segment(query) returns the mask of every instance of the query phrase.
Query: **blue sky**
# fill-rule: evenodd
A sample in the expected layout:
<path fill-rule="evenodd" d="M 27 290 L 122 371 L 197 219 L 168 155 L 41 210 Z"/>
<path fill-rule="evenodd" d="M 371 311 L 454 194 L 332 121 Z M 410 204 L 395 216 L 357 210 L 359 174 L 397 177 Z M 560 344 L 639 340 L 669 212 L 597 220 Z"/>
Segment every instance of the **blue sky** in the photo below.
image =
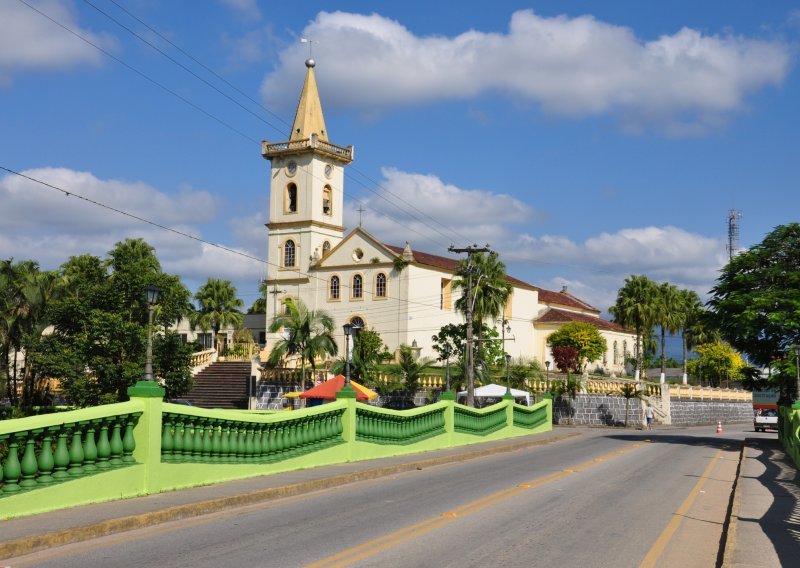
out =
<path fill-rule="evenodd" d="M 260 140 L 287 140 L 309 52 L 303 37 L 313 38 L 317 76 L 331 142 L 357 147 L 345 184 L 346 225 L 355 227 L 363 205 L 363 227 L 386 242 L 442 254 L 449 244 L 490 243 L 518 278 L 555 290 L 566 284 L 572 292 L 605 311 L 627 275 L 641 273 L 707 294 L 725 257 L 727 210 L 742 211 L 740 246 L 757 244 L 774 226 L 798 220 L 798 137 L 800 85 L 796 66 L 800 13 L 797 2 L 543 2 L 462 2 L 456 11 L 449 2 L 268 2 L 225 0 L 192 3 L 145 0 L 1 0 L 0 15 L 0 166 L 211 242 L 266 260 L 268 164 L 260 155 Z M 264 264 L 119 215 L 0 170 L 0 257 L 35 258 L 45 268 L 57 267 L 71 254 L 103 254 L 124 237 L 142 237 L 155 246 L 166 271 L 180 274 L 192 290 L 209 276 L 233 279 L 247 305 L 255 299 Z M 216 87 L 216 91 L 117 24 L 110 16 Z M 54 21 L 94 44 L 81 41 Z"/>

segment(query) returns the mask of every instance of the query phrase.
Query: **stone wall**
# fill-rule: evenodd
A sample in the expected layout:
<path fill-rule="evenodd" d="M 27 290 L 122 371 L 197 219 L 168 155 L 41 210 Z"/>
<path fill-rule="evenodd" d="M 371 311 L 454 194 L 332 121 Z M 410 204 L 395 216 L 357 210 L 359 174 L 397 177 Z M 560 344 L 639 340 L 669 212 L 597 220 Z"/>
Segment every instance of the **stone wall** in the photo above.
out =
<path fill-rule="evenodd" d="M 553 423 L 558 424 L 624 426 L 625 422 L 627 400 L 623 397 L 613 396 L 585 395 L 578 395 L 572 403 L 571 413 L 566 398 L 554 399 L 553 416 Z M 640 426 L 643 420 L 642 405 L 638 399 L 630 399 L 628 413 L 628 426 Z"/>
<path fill-rule="evenodd" d="M 754 421 L 752 403 L 711 401 L 680 401 L 672 399 L 670 403 L 670 410 L 672 425 L 679 426 L 714 424 L 718 421 L 724 423 L 745 423 Z"/>

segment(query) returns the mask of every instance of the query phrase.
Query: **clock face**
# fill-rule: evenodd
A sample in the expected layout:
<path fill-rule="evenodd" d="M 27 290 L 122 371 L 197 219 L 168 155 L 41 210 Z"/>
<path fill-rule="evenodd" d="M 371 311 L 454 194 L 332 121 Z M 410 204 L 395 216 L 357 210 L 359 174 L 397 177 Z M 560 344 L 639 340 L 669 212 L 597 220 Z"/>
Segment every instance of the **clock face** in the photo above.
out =
<path fill-rule="evenodd" d="M 330 178 L 331 174 L 332 174 L 333 168 L 330 164 L 327 164 L 324 169 L 325 176 L 329 178 Z"/>
<path fill-rule="evenodd" d="M 290 161 L 287 166 L 287 173 L 290 177 L 295 175 L 295 174 L 297 170 L 297 166 L 296 162 L 292 161 Z"/>

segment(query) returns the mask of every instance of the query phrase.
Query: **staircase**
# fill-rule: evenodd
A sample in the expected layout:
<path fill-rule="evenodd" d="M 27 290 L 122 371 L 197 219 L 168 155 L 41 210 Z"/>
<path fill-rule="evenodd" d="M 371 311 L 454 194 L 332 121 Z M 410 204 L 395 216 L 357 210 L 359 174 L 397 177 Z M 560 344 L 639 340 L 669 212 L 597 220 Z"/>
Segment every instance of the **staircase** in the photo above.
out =
<path fill-rule="evenodd" d="M 247 409 L 248 404 L 248 383 L 251 371 L 251 362 L 217 362 L 213 363 L 195 375 L 193 388 L 184 398 L 189 401 L 192 405 L 204 408 Z"/>

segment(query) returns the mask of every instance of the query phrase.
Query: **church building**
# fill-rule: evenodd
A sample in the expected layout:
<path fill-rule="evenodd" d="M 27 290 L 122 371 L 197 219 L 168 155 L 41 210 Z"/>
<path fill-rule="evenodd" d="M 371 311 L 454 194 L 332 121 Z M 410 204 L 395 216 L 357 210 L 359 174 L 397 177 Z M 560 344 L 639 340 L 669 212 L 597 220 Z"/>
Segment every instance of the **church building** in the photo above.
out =
<path fill-rule="evenodd" d="M 464 316 L 455 309 L 456 292 L 452 286 L 459 260 L 415 250 L 407 241 L 404 246 L 383 243 L 360 226 L 349 232 L 343 225 L 344 193 L 344 169 L 354 160 L 354 147 L 333 144 L 325 123 L 314 71 L 315 61 L 306 60 L 307 70 L 289 140 L 284 142 L 263 142 L 262 156 L 270 162 L 270 184 L 267 283 L 272 294 L 267 301 L 267 322 L 271 321 L 284 297 L 300 298 L 311 310 L 323 310 L 332 316 L 337 326 L 334 331 L 340 352 L 344 353 L 344 334 L 341 326 L 348 322 L 378 332 L 391 352 L 403 344 L 418 347 L 421 356 L 433 357 L 432 338 L 445 324 L 464 324 Z M 505 351 L 514 357 L 537 358 L 541 364 L 552 360 L 547 344 L 547 336 L 566 323 L 574 321 L 588 322 L 597 326 L 608 344 L 606 354 L 589 367 L 619 373 L 624 369 L 625 358 L 633 352 L 636 337 L 631 331 L 599 317 L 600 311 L 564 290 L 555 292 L 509 277 L 513 290 L 504 311 L 504 319 L 509 321 Z M 268 349 L 280 335 L 266 335 Z"/>

